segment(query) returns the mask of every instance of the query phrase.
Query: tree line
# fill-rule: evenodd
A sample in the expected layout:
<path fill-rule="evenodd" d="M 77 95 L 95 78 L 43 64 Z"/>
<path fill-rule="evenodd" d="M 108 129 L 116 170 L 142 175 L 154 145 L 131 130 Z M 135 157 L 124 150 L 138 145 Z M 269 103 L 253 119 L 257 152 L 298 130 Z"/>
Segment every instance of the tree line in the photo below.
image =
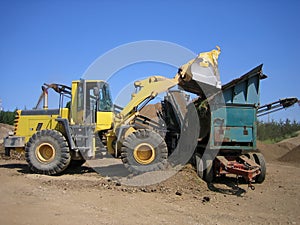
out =
<path fill-rule="evenodd" d="M 277 121 L 272 120 L 271 122 L 267 122 L 259 121 L 257 127 L 257 139 L 263 141 L 278 142 L 284 139 L 297 136 L 296 132 L 300 130 L 300 123 L 295 121 L 296 120 L 292 121 L 288 119 L 284 120 L 286 121 L 281 120 Z"/>
<path fill-rule="evenodd" d="M 14 111 L 0 111 L 0 123 L 2 123 L 12 125 L 14 124 L 15 114 L 16 114 L 16 110 Z"/>

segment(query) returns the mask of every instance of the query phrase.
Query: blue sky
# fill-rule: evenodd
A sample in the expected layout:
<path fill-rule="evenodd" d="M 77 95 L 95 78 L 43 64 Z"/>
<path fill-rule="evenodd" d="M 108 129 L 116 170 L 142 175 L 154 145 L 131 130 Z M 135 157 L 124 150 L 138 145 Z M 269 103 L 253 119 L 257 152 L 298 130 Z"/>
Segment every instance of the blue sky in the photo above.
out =
<path fill-rule="evenodd" d="M 0 97 L 4 110 L 31 108 L 35 105 L 41 91 L 40 87 L 44 82 L 70 84 L 72 80 L 79 79 L 93 61 L 111 49 L 123 44 L 143 40 L 160 40 L 172 42 L 183 46 L 196 53 L 213 49 L 218 44 L 222 50 L 219 60 L 219 66 L 222 83 L 226 83 L 233 79 L 238 77 L 259 64 L 264 63 L 264 71 L 269 77 L 261 83 L 261 104 L 277 100 L 280 98 L 293 96 L 300 97 L 299 90 L 300 84 L 299 65 L 300 39 L 300 5 L 299 1 L 233 1 L 173 1 L 169 0 L 163 1 L 108 1 L 77 0 L 31 1 L 1 0 L 0 5 L 0 74 L 1 78 L 0 89 Z M 110 85 L 114 95 L 122 81 L 137 72 L 142 78 L 157 73 L 171 78 L 176 71 L 164 66 L 150 66 L 146 63 L 144 67 L 140 65 L 133 69 L 125 69 L 119 84 L 114 83 Z M 271 115 L 271 119 L 288 118 L 300 121 L 300 107 L 297 105 L 288 110 Z"/>

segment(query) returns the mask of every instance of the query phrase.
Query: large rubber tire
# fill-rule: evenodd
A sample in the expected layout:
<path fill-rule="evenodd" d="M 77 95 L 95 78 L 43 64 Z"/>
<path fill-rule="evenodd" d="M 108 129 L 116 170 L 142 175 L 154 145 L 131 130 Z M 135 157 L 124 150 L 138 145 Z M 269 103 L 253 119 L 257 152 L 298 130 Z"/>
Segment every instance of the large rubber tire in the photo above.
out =
<path fill-rule="evenodd" d="M 255 180 L 257 183 L 261 183 L 265 180 L 266 174 L 266 165 L 265 160 L 262 154 L 260 153 L 254 153 L 253 156 L 256 163 L 261 166 L 260 172 L 262 172 L 257 176 L 256 176 Z"/>
<path fill-rule="evenodd" d="M 202 158 L 198 155 L 196 155 L 196 168 L 198 176 L 203 180 L 208 183 L 212 183 L 212 182 L 214 178 L 213 161 L 214 160 L 208 159 L 204 159 Z"/>
<path fill-rule="evenodd" d="M 167 163 L 168 150 L 165 142 L 163 138 L 159 134 L 154 131 L 147 129 L 141 129 L 134 132 L 125 138 L 121 152 L 121 157 L 123 162 L 125 166 L 131 173 L 135 174 L 139 174 L 152 171 L 162 170 L 166 167 Z"/>
<path fill-rule="evenodd" d="M 68 143 L 63 135 L 59 132 L 55 130 L 43 130 L 37 132 L 31 137 L 26 145 L 25 150 L 25 158 L 29 165 L 29 167 L 33 172 L 38 173 L 50 175 L 55 175 L 60 173 L 66 169 L 70 163 L 71 159 L 70 151 L 68 145 Z"/>

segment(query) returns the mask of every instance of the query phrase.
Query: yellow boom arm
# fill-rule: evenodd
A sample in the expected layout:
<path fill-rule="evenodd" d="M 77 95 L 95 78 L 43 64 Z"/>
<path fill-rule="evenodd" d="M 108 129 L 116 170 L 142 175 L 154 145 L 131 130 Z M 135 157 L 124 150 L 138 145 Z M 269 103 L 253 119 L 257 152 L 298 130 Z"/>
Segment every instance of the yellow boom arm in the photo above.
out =
<path fill-rule="evenodd" d="M 220 53 L 220 49 L 217 45 L 217 50 L 213 50 L 209 52 L 200 53 L 198 56 L 180 67 L 177 74 L 172 79 L 160 76 L 153 76 L 148 78 L 134 83 L 135 87 L 138 92 L 133 94 L 131 100 L 121 112 L 115 116 L 114 127 L 114 132 L 122 125 L 128 125 L 139 113 L 138 107 L 143 104 L 146 104 L 160 93 L 164 92 L 173 87 L 177 85 L 181 86 L 186 90 L 196 93 L 198 92 L 193 90 L 189 86 L 191 85 L 190 81 L 197 82 L 202 82 L 206 83 L 208 82 L 200 79 L 193 72 L 193 66 L 200 67 L 206 69 L 210 67 L 209 74 L 203 69 L 204 73 L 201 77 L 210 76 L 218 82 L 214 83 L 207 83 L 216 88 L 218 84 L 219 86 L 218 65 L 217 60 Z"/>
<path fill-rule="evenodd" d="M 119 127 L 121 125 L 126 125 L 139 114 L 138 108 L 141 104 L 145 103 L 145 104 L 149 101 L 155 98 L 158 94 L 163 92 L 177 85 L 179 81 L 178 81 L 177 77 L 171 79 L 160 76 L 153 76 L 151 77 L 140 81 L 136 81 L 134 84 L 136 89 L 139 90 L 137 93 L 132 94 L 132 98 L 131 100 L 121 112 L 115 116 L 115 120 L 114 127 L 115 129 Z"/>

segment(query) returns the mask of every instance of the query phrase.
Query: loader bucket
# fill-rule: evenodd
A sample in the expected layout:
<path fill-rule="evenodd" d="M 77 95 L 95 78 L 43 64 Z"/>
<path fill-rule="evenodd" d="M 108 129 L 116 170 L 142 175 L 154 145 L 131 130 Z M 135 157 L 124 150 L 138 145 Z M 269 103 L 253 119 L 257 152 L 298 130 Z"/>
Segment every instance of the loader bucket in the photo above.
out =
<path fill-rule="evenodd" d="M 221 84 L 217 60 L 220 53 L 220 48 L 217 46 L 217 50 L 213 50 L 209 52 L 200 53 L 197 57 L 181 67 L 179 70 L 182 79 L 179 85 L 186 91 L 194 93 L 198 95 L 203 95 L 203 94 L 207 97 L 211 96 L 217 92 L 221 89 Z"/>

